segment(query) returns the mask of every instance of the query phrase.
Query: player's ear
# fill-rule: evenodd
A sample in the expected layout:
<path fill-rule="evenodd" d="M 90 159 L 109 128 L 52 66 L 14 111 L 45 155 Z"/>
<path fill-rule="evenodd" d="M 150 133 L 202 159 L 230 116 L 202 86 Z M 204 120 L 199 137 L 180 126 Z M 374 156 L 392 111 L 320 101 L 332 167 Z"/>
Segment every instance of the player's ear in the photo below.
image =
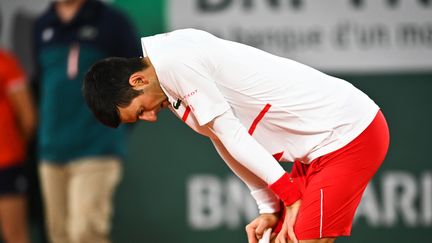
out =
<path fill-rule="evenodd" d="M 149 83 L 145 76 L 140 72 L 134 72 L 129 78 L 129 84 L 133 87 L 139 87 L 143 85 L 145 85 Z"/>

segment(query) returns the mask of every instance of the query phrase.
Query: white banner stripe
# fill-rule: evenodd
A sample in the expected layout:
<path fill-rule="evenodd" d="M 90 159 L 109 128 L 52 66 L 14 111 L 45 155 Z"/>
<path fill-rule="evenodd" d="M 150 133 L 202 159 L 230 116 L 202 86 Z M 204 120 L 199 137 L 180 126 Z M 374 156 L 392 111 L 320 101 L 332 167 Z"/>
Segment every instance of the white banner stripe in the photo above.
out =
<path fill-rule="evenodd" d="M 345 72 L 416 71 L 427 71 L 432 69 L 432 3 L 418 0 L 408 1 L 366 0 L 361 1 L 343 0 L 328 0 L 314 1 L 310 0 L 290 1 L 251 0 L 247 1 L 233 0 L 168 0 L 168 26 L 170 30 L 191 27 L 206 30 L 224 38 L 254 46 L 272 53 L 299 61 L 325 71 Z M 293 2 L 300 2 L 297 7 Z"/>

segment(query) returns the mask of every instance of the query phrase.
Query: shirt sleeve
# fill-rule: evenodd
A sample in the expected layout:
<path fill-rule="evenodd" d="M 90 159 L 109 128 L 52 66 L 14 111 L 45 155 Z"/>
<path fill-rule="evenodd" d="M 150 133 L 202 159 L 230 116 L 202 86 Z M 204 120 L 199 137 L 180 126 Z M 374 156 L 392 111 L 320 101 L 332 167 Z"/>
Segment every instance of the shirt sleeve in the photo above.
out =
<path fill-rule="evenodd" d="M 273 192 L 268 188 L 266 183 L 242 165 L 231 156 L 221 142 L 216 138 L 211 138 L 212 141 L 217 151 L 222 158 L 230 168 L 248 187 L 251 193 L 251 195 L 255 200 L 257 204 L 260 214 L 267 213 L 274 213 L 280 211 L 280 205 L 279 200 Z"/>
<path fill-rule="evenodd" d="M 172 80 L 179 96 L 178 98 L 188 106 L 189 106 L 192 112 L 201 126 L 206 124 L 229 109 L 230 107 L 224 96 L 219 90 L 212 76 L 212 68 L 201 59 L 201 61 L 197 55 L 193 56 L 183 57 L 182 58 L 171 62 L 170 69 L 170 80 Z"/>
<path fill-rule="evenodd" d="M 249 170 L 267 184 L 269 189 L 275 193 L 284 203 L 286 205 L 290 205 L 302 197 L 299 189 L 292 181 L 289 175 L 271 155 L 251 136 L 249 134 L 244 127 L 231 111 L 229 110 L 212 120 L 208 125 L 209 129 L 216 135 L 231 156 L 243 166 Z"/>

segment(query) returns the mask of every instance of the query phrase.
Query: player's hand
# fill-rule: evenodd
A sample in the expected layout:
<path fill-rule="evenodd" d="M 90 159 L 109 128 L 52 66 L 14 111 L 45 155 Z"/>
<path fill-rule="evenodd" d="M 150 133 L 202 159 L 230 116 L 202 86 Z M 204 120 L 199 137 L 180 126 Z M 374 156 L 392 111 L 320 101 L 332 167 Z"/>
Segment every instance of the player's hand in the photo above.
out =
<path fill-rule="evenodd" d="M 267 213 L 269 214 L 262 214 L 255 219 L 246 226 L 246 230 L 248 239 L 248 243 L 258 243 L 258 241 L 262 238 L 265 231 L 269 228 L 273 228 L 275 227 L 277 223 L 279 218 L 278 213 L 273 214 Z"/>
<path fill-rule="evenodd" d="M 293 243 L 298 243 L 298 241 L 295 235 L 294 228 L 294 226 L 298 213 L 301 204 L 301 200 L 298 200 L 291 205 L 286 207 L 286 210 L 284 222 L 281 230 L 277 236 L 275 240 L 275 243 L 287 243 L 289 238 Z"/>

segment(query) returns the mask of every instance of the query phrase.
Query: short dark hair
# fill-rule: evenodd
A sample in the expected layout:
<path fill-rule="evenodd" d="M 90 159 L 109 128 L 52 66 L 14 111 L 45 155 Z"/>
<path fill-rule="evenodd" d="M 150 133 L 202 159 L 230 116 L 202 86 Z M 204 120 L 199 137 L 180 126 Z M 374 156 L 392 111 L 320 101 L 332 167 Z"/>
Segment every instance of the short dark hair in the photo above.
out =
<path fill-rule="evenodd" d="M 121 122 L 118 107 L 125 107 L 129 105 L 133 99 L 143 92 L 133 89 L 129 83 L 129 79 L 132 74 L 148 67 L 142 58 L 133 58 L 111 57 L 100 60 L 95 63 L 88 71 L 85 76 L 82 89 L 85 101 L 93 113 L 99 121 L 108 126 L 114 128 L 118 127 Z"/>

